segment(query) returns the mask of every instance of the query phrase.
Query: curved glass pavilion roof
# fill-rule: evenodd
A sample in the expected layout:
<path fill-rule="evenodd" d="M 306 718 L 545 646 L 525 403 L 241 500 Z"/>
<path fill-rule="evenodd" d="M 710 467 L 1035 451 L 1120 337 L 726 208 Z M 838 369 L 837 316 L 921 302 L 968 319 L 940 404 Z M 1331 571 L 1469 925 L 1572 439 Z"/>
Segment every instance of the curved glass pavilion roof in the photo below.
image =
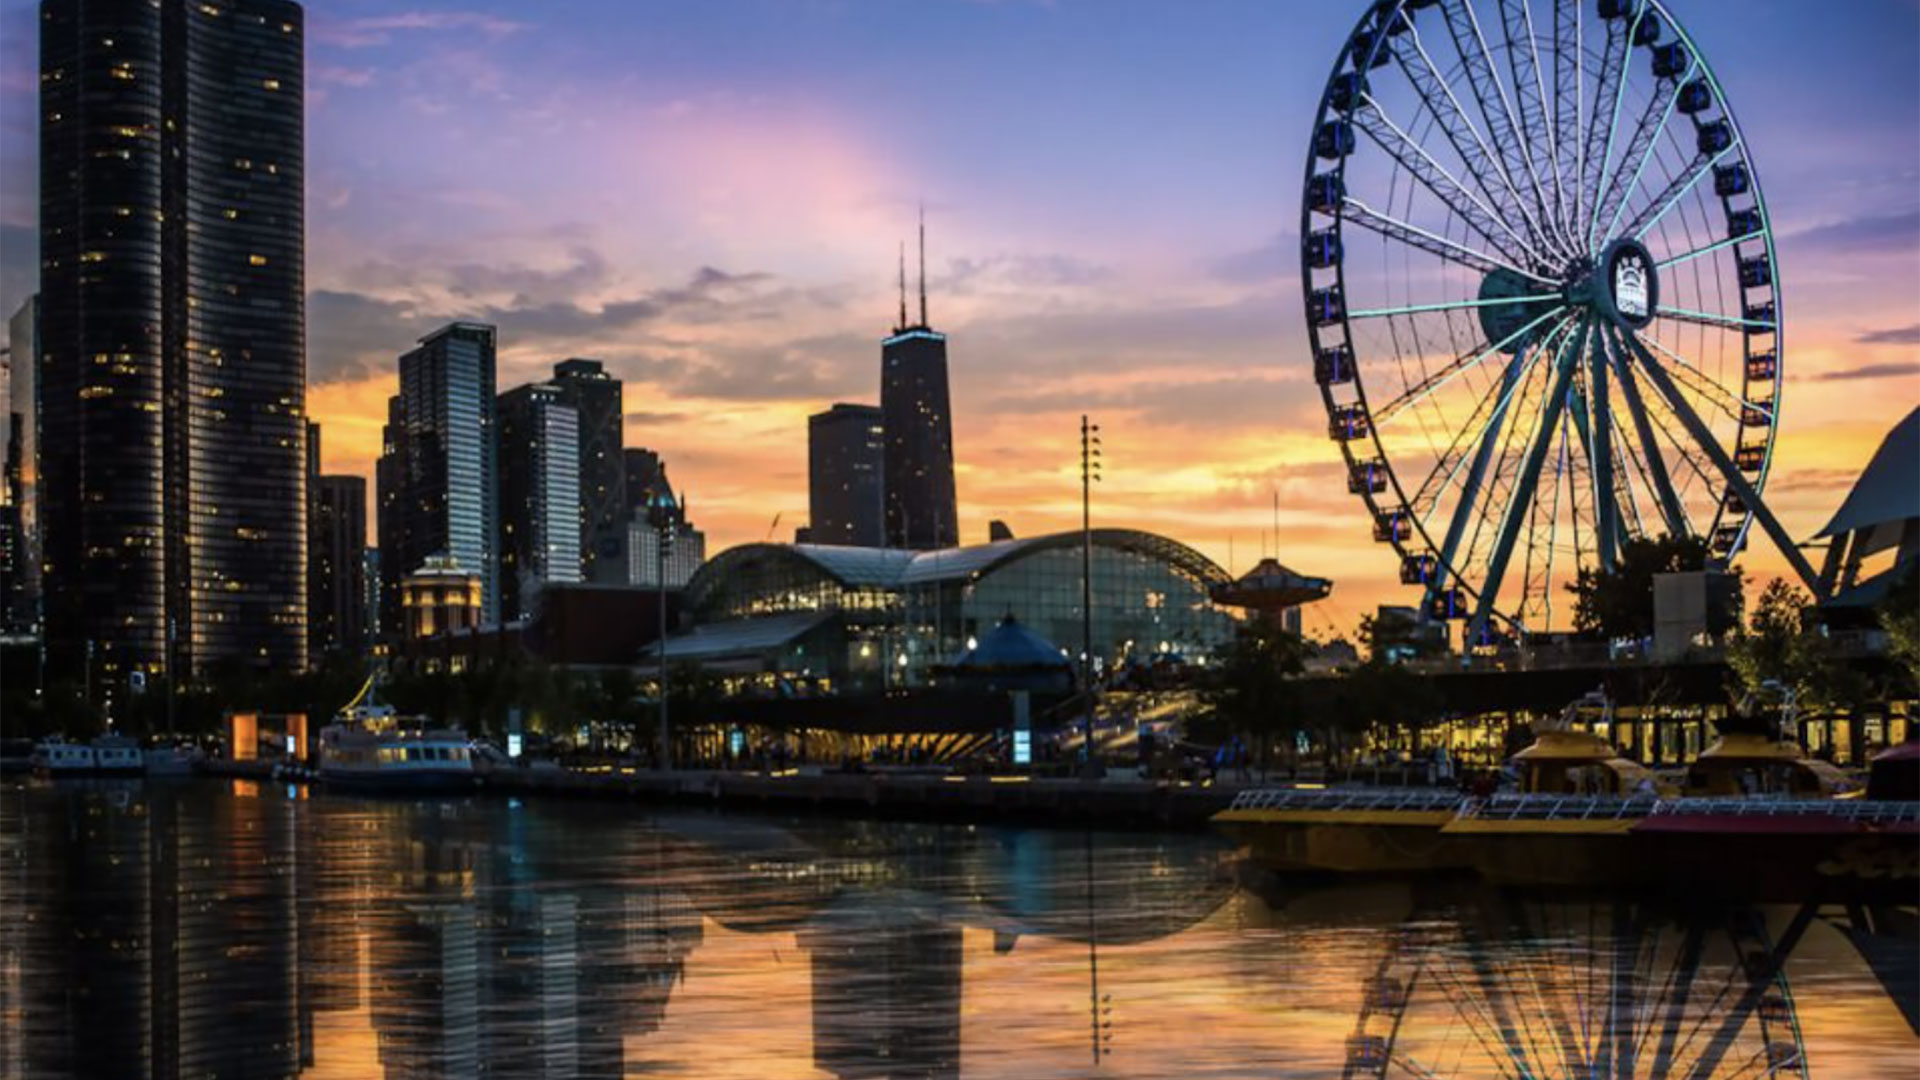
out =
<path fill-rule="evenodd" d="M 845 587 L 890 589 L 972 579 L 1038 551 L 1079 548 L 1083 534 L 1073 531 L 964 547 L 923 551 L 806 544 L 750 543 L 723 551 L 703 565 L 688 584 L 688 595 L 695 605 L 745 564 L 771 560 L 798 560 L 814 566 Z M 1136 552 L 1169 562 L 1214 587 L 1230 584 L 1230 576 L 1207 556 L 1177 541 L 1144 531 L 1124 529 L 1093 529 L 1091 540 L 1096 547 Z"/>

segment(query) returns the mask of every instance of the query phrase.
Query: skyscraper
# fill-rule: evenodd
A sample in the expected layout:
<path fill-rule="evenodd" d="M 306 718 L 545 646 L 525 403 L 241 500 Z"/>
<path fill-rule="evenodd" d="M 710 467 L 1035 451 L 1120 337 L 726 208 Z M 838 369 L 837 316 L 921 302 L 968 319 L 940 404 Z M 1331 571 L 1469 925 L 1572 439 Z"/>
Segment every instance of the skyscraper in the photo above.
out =
<path fill-rule="evenodd" d="M 376 534 L 375 559 L 377 602 L 373 609 L 381 638 L 398 638 L 403 625 L 400 584 L 407 571 L 397 569 L 412 546 L 408 531 L 412 520 L 406 512 L 407 504 L 405 414 L 402 398 L 396 394 L 388 401 L 388 419 L 382 430 L 382 452 L 375 464 Z"/>
<path fill-rule="evenodd" d="M 663 462 L 657 453 L 643 447 L 624 450 L 627 491 L 630 506 L 627 527 L 628 582 L 634 585 L 657 586 L 664 579 L 669 587 L 684 586 L 705 559 L 705 536 L 687 518 L 685 499 L 674 492 Z M 666 533 L 666 548 L 661 550 L 661 534 Z"/>
<path fill-rule="evenodd" d="M 50 662 L 70 670 L 91 655 L 104 675 L 165 668 L 168 657 L 192 669 L 227 660 L 297 670 L 306 662 L 304 406 L 303 153 L 303 11 L 290 0 L 116 3 L 48 0 L 41 6 L 41 467 L 45 613 Z"/>
<path fill-rule="evenodd" d="M 885 445 L 882 409 L 872 405 L 836 403 L 827 411 L 809 416 L 809 473 L 810 543 L 876 547 L 885 545 L 883 466 Z"/>
<path fill-rule="evenodd" d="M 924 550 L 958 545 L 957 512 L 945 335 L 930 329 L 926 302 L 924 224 L 920 231 L 919 321 L 908 325 L 903 264 L 900 319 L 893 334 L 883 340 L 881 406 L 885 431 L 884 474 L 886 546 Z"/>
<path fill-rule="evenodd" d="M 390 625 L 398 625 L 399 584 L 434 555 L 447 555 L 481 580 L 481 621 L 491 623 L 498 619 L 498 514 L 495 423 L 496 331 L 492 325 L 456 321 L 420 339 L 419 347 L 399 358 L 401 393 L 391 400 L 381 462 L 376 466 L 381 504 L 378 524 L 384 583 L 393 587 L 383 599 L 383 613 L 396 615 Z"/>
<path fill-rule="evenodd" d="M 520 386 L 500 395 L 497 401 L 500 486 L 501 621 L 531 619 L 537 611 L 539 589 L 548 582 L 577 582 L 582 580 L 580 431 L 578 417 L 560 387 L 545 382 Z"/>
<path fill-rule="evenodd" d="M 623 547 L 627 505 L 623 451 L 623 382 L 607 374 L 601 361 L 575 358 L 556 364 L 552 384 L 577 414 L 579 427 L 578 464 L 581 575 L 584 580 L 607 584 L 626 583 Z"/>
<path fill-rule="evenodd" d="M 12 362 L 6 406 L 9 416 L 5 468 L 15 530 L 15 563 L 12 587 L 11 630 L 38 630 L 42 624 L 42 521 L 40 503 L 39 437 L 41 358 L 38 330 L 39 296 L 29 297 L 8 321 L 8 344 Z"/>
<path fill-rule="evenodd" d="M 308 579 L 309 655 L 315 659 L 328 652 L 356 654 L 366 645 L 368 615 L 363 563 L 366 538 L 365 480 L 357 475 L 322 475 L 320 456 L 321 437 L 318 425 L 309 424 L 309 556 Z"/>

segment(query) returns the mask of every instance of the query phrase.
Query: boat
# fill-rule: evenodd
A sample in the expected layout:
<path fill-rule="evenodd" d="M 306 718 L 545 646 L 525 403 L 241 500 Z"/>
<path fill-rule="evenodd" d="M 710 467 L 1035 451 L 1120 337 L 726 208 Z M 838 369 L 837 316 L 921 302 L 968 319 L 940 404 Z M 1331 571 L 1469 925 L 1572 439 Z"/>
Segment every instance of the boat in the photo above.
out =
<path fill-rule="evenodd" d="M 1512 758 L 1520 790 L 1477 797 L 1412 789 L 1248 790 L 1212 819 L 1272 869 L 1350 873 L 1470 870 L 1498 884 L 1715 888 L 1731 884 L 1779 895 L 1841 883 L 1858 893 L 1909 888 L 1920 866 L 1920 802 L 1860 799 L 1843 773 L 1800 756 L 1796 746 L 1733 730 L 1700 757 L 1683 790 L 1617 753 L 1605 739 L 1574 726 L 1579 712 L 1597 705 L 1606 720 L 1605 700 L 1589 695 L 1537 729 L 1535 742 Z"/>
<path fill-rule="evenodd" d="M 40 775 L 55 778 L 91 776 L 95 769 L 95 753 L 91 744 L 69 743 L 59 736 L 50 736 L 41 740 L 35 747 L 31 757 L 33 770 Z"/>
<path fill-rule="evenodd" d="M 94 757 L 93 771 L 95 775 L 108 776 L 134 776 L 143 775 L 145 771 L 145 761 L 139 742 L 132 737 L 112 734 L 95 737 L 90 744 Z"/>
<path fill-rule="evenodd" d="M 429 728 L 424 718 L 399 716 L 392 707 L 376 701 L 374 677 L 370 677 L 354 700 L 342 709 L 335 722 L 321 729 L 318 777 L 322 783 L 347 789 L 405 794 L 459 793 L 472 790 L 479 783 L 470 743 L 463 731 Z"/>
<path fill-rule="evenodd" d="M 144 757 L 144 768 L 148 778 L 169 778 L 189 776 L 196 772 L 200 764 L 205 758 L 204 752 L 198 747 L 190 744 L 181 744 L 168 747 L 156 747 L 147 751 Z"/>

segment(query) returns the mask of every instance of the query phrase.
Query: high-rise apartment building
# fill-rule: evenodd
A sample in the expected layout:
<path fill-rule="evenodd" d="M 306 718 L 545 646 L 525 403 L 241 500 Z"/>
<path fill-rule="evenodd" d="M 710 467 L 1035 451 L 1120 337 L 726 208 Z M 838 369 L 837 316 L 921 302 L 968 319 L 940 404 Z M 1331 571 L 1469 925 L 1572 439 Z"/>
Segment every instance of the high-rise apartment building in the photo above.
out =
<path fill-rule="evenodd" d="M 629 512 L 627 523 L 628 582 L 636 586 L 657 586 L 663 579 L 670 588 L 684 586 L 705 559 L 705 536 L 687 518 L 685 499 L 674 492 L 663 461 L 655 451 L 635 447 L 624 452 Z"/>
<path fill-rule="evenodd" d="M 885 441 L 883 460 L 886 547 L 928 549 L 958 546 L 957 506 L 949 393 L 946 336 L 931 329 L 927 315 L 924 231 L 921 227 L 919 321 L 908 324 L 903 275 L 899 326 L 882 343 L 882 380 L 880 402 Z"/>
<path fill-rule="evenodd" d="M 497 462 L 495 403 L 496 331 L 492 325 L 456 321 L 420 339 L 419 347 L 399 358 L 401 392 L 389 402 L 389 421 L 383 433 L 383 454 L 376 473 L 381 505 L 378 520 L 383 586 L 383 613 L 395 616 L 387 625 L 399 625 L 400 584 L 432 556 L 447 555 L 480 581 L 480 621 L 496 623 L 499 612 Z"/>
<path fill-rule="evenodd" d="M 0 397 L 0 409 L 5 411 L 3 476 L 5 512 L 0 514 L 10 534 L 4 554 L 8 564 L 4 582 L 0 582 L 0 630 L 18 633 L 39 631 L 41 624 L 41 522 L 40 518 L 38 446 L 40 354 L 37 330 L 38 296 L 29 297 L 9 319 L 6 350 L 10 359 L 6 393 Z"/>
<path fill-rule="evenodd" d="M 559 387 L 545 382 L 520 386 L 497 397 L 500 489 L 500 582 L 502 622 L 534 618 L 541 589 L 546 583 L 582 581 L 581 517 L 580 418 Z"/>
<path fill-rule="evenodd" d="M 575 358 L 556 363 L 552 383 L 579 418 L 578 471 L 581 579 L 604 584 L 626 583 L 623 549 L 627 506 L 623 452 L 623 383 L 607 374 L 601 361 Z"/>
<path fill-rule="evenodd" d="M 314 518 L 311 544 L 309 617 L 312 628 L 310 652 L 316 658 L 331 651 L 355 656 L 365 648 L 369 636 L 367 590 L 365 575 L 366 511 L 366 483 L 363 477 L 352 475 L 321 475 L 315 478 Z"/>
<path fill-rule="evenodd" d="M 303 11 L 290 0 L 100 2 L 45 0 L 40 9 L 40 467 L 44 608 L 50 664 L 71 670 L 88 659 L 103 676 L 232 662 L 297 670 L 306 663 Z"/>
<path fill-rule="evenodd" d="M 811 543 L 872 547 L 885 545 L 883 468 L 885 445 L 882 409 L 870 405 L 837 403 L 827 411 L 809 416 L 809 538 Z"/>

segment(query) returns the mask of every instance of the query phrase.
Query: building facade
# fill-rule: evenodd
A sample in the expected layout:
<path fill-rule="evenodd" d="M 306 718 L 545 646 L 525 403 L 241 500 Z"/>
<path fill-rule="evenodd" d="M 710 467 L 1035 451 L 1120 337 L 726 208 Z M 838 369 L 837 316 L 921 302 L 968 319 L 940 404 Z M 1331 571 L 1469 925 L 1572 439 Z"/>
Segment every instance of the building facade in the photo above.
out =
<path fill-rule="evenodd" d="M 844 546 L 881 547 L 886 543 L 883 476 L 885 449 L 883 414 L 878 406 L 838 403 L 826 411 L 809 416 L 809 542 Z"/>
<path fill-rule="evenodd" d="M 38 633 L 41 627 L 41 538 L 38 448 L 40 353 L 37 329 L 38 295 L 28 298 L 9 319 L 7 345 L 11 365 L 3 404 L 7 414 L 4 468 L 5 500 L 10 506 L 6 516 L 12 530 L 11 573 L 0 615 L 0 630 L 16 633 Z"/>
<path fill-rule="evenodd" d="M 463 568 L 456 556 L 434 555 L 402 580 L 400 587 L 404 637 L 414 639 L 442 634 L 477 631 L 482 624 L 484 583 L 479 575 Z"/>
<path fill-rule="evenodd" d="M 924 307 L 922 324 L 905 327 L 883 341 L 881 403 L 885 442 L 883 461 L 886 546 L 918 550 L 954 547 L 958 544 L 957 507 L 949 393 L 946 336 L 924 325 Z"/>
<path fill-rule="evenodd" d="M 1072 532 L 965 547 L 924 551 L 762 543 L 742 545 L 717 554 L 689 581 L 684 600 L 691 628 L 667 641 L 670 660 L 725 663 L 734 671 L 752 668 L 783 677 L 822 680 L 851 693 L 928 684 L 934 668 L 953 660 L 1010 614 L 1077 663 L 1083 636 L 1081 533 Z M 1203 554 L 1170 539 L 1135 530 L 1097 529 L 1092 532 L 1092 641 L 1096 673 L 1173 654 L 1202 666 L 1232 639 L 1238 620 L 1212 596 L 1231 579 Z"/>
<path fill-rule="evenodd" d="M 578 414 L 561 390 L 550 383 L 523 385 L 500 395 L 496 406 L 499 432 L 501 621 L 529 620 L 537 611 L 539 596 L 546 583 L 582 581 L 582 531 L 580 524 L 582 474 Z"/>
<path fill-rule="evenodd" d="M 316 477 L 310 554 L 309 587 L 310 654 L 316 659 L 328 653 L 359 655 L 369 643 L 369 614 L 365 564 L 366 538 L 366 484 L 364 478 L 352 475 L 321 475 Z"/>
<path fill-rule="evenodd" d="M 52 0 L 41 6 L 40 472 L 45 614 L 50 664 L 67 671 L 89 662 L 107 677 L 165 670 L 170 658 L 194 669 L 225 661 L 298 670 L 306 663 L 303 11 L 289 0 L 105 4 Z"/>
<path fill-rule="evenodd" d="M 381 502 L 379 546 L 382 550 L 383 585 L 390 582 L 397 598 L 400 584 L 432 556 L 449 555 L 481 581 L 481 620 L 495 621 L 499 608 L 498 561 L 499 516 L 495 402 L 496 332 L 492 325 L 457 321 L 420 339 L 419 347 L 399 358 L 401 393 L 391 400 L 381 462 L 377 467 Z"/>
<path fill-rule="evenodd" d="M 656 452 L 641 447 L 625 451 L 627 492 L 630 504 L 627 527 L 628 583 L 638 586 L 658 587 L 663 578 L 668 589 L 683 587 L 706 559 L 705 535 L 688 520 L 685 499 L 674 491 L 664 463 Z M 665 540 L 664 553 L 661 546 L 663 533 Z"/>
<path fill-rule="evenodd" d="M 623 383 L 607 374 L 601 361 L 575 358 L 556 364 L 552 384 L 578 415 L 578 469 L 581 579 L 604 584 L 625 584 L 626 565 L 623 555 L 628 502 L 623 449 Z"/>

